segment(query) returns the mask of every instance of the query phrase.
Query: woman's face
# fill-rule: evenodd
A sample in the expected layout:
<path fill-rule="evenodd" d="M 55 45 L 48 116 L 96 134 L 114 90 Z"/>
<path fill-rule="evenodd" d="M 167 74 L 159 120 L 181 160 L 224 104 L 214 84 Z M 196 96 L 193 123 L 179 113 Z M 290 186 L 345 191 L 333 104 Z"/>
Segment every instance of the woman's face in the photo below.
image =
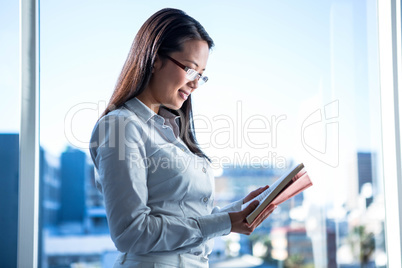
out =
<path fill-rule="evenodd" d="M 145 89 L 138 97 L 141 101 L 157 113 L 160 105 L 176 110 L 180 109 L 184 102 L 188 97 L 198 86 L 198 78 L 190 82 L 186 77 L 186 71 L 185 71 L 171 60 L 167 59 L 162 63 L 161 59 L 158 56 L 155 62 L 153 72 L 149 85 Z M 209 48 L 206 41 L 194 40 L 188 40 L 183 45 L 183 50 L 178 52 L 172 52 L 169 56 L 183 65 L 196 71 L 201 74 L 205 70 L 209 54 Z"/>

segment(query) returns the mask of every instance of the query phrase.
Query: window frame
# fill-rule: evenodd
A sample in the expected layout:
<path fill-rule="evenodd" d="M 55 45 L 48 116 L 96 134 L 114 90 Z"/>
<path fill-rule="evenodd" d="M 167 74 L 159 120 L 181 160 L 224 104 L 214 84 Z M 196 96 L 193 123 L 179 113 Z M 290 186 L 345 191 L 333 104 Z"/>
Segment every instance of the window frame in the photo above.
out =
<path fill-rule="evenodd" d="M 381 116 L 383 163 L 383 172 L 385 207 L 385 229 L 386 249 L 388 257 L 388 267 L 402 267 L 402 261 L 400 257 L 402 246 L 402 215 L 401 211 L 402 207 L 402 185 L 401 140 L 401 122 L 400 103 L 402 103 L 402 97 L 398 94 L 399 86 L 402 82 L 401 69 L 401 1 L 393 0 L 388 0 L 384 1 L 378 1 L 378 14 L 380 81 L 381 111 Z"/>
<path fill-rule="evenodd" d="M 39 81 L 38 77 L 39 73 L 39 45 L 38 47 L 39 35 L 38 27 L 39 21 L 39 1 L 35 0 L 20 0 L 20 107 L 21 111 L 19 144 L 20 142 L 19 161 L 19 189 L 18 222 L 17 267 L 38 267 L 39 209 Z"/>

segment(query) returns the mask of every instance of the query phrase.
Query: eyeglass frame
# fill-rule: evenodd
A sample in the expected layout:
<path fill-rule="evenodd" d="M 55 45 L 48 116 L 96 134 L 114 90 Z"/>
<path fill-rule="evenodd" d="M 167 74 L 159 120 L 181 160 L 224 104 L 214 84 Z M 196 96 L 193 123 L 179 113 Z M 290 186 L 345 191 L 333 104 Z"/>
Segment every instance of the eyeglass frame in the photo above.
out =
<path fill-rule="evenodd" d="M 188 77 L 192 72 L 198 74 L 193 79 L 189 79 L 191 78 L 187 77 L 190 81 L 194 81 L 196 78 L 199 82 L 199 85 L 201 85 L 207 82 L 208 81 L 208 77 L 206 76 L 204 76 L 196 71 L 197 70 L 188 67 L 182 64 L 176 60 L 171 57 L 167 55 L 165 56 L 179 67 L 186 71 Z M 198 75 L 198 80 L 197 78 Z"/>

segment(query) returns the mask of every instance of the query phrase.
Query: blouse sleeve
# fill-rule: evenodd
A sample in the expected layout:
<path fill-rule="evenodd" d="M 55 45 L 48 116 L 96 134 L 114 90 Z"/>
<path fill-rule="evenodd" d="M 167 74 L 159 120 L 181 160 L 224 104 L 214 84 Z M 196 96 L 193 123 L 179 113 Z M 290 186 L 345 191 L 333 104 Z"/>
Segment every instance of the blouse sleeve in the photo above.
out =
<path fill-rule="evenodd" d="M 144 254 L 152 252 L 164 252 L 169 251 L 184 252 L 203 243 L 211 238 L 228 234 L 231 228 L 230 218 L 227 212 L 220 212 L 206 216 L 182 218 L 168 215 L 150 215 L 151 210 L 147 205 L 148 196 L 147 181 L 147 158 L 144 143 L 146 136 L 139 123 L 122 116 L 111 116 L 107 115 L 98 122 L 92 134 L 90 151 L 97 173 L 97 184 L 104 197 L 106 211 L 111 237 L 118 250 L 122 252 L 131 252 L 137 254 Z"/>
<path fill-rule="evenodd" d="M 241 199 L 225 206 L 226 207 L 221 208 L 217 206 L 215 207 L 214 208 L 212 212 L 214 215 L 214 213 L 231 212 L 238 212 L 242 210 L 241 208 L 242 208 L 243 203 L 243 199 Z"/>

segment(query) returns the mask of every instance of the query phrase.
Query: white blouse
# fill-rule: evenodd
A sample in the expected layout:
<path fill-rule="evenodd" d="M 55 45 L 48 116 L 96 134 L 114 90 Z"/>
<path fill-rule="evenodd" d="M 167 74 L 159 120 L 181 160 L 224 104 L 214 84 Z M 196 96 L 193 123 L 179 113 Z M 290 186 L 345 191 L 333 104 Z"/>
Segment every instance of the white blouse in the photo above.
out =
<path fill-rule="evenodd" d="M 229 234 L 231 229 L 231 224 L 228 212 L 241 210 L 242 199 L 224 208 L 213 207 L 214 201 L 214 182 L 213 171 L 206 159 L 193 154 L 179 137 L 179 129 L 176 122 L 177 116 L 161 106 L 159 116 L 135 97 L 126 102 L 124 106 L 111 112 L 99 120 L 95 126 L 91 137 L 90 152 L 95 168 L 95 177 L 97 186 L 104 196 L 105 206 L 111 237 L 119 251 L 138 255 L 176 253 L 189 253 L 206 257 L 211 253 L 213 245 L 212 238 Z"/>

